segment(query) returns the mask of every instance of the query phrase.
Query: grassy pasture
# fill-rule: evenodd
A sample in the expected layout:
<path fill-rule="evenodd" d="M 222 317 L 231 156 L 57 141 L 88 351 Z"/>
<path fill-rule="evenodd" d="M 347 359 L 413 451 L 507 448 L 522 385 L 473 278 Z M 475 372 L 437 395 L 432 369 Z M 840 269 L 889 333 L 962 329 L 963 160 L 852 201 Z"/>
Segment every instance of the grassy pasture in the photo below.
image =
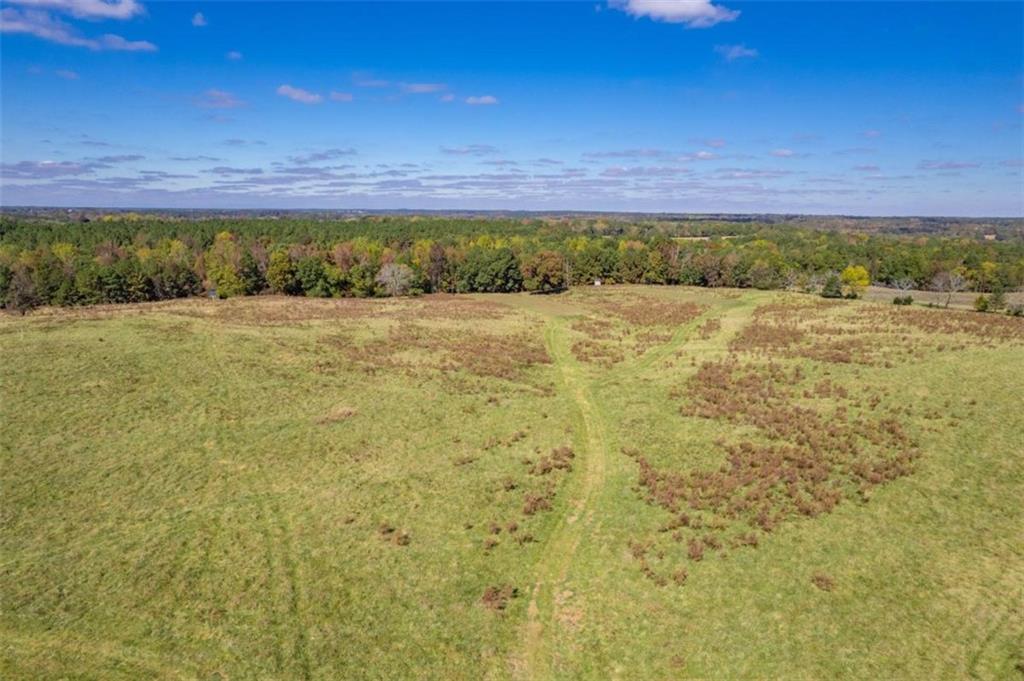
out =
<path fill-rule="evenodd" d="M 1024 322 L 1006 317 L 811 298 L 794 294 L 649 287 L 602 287 L 557 295 L 433 296 L 409 300 L 233 299 L 47 311 L 0 320 L 0 446 L 3 514 L 0 541 L 0 676 L 6 679 L 329 679 L 1020 678 L 1024 659 L 1024 432 Z"/>

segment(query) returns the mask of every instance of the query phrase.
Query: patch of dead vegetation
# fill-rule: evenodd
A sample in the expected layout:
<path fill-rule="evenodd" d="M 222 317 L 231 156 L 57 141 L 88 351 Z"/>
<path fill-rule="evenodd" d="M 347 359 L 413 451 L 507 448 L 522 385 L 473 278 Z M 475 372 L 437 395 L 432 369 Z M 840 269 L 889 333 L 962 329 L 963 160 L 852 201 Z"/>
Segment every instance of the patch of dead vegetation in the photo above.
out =
<path fill-rule="evenodd" d="M 644 500 L 669 512 L 670 520 L 660 529 L 683 547 L 689 559 L 696 562 L 728 548 L 757 547 L 761 535 L 773 532 L 785 522 L 827 514 L 846 499 L 868 500 L 872 488 L 910 474 L 920 451 L 894 410 L 877 416 L 882 396 L 864 392 L 853 398 L 848 389 L 828 379 L 811 382 L 800 367 L 788 369 L 775 362 L 743 361 L 735 355 L 703 363 L 674 397 L 686 396 L 679 412 L 683 415 L 754 428 L 756 435 L 731 442 L 720 440 L 715 443 L 725 454 L 725 461 L 717 468 L 679 472 L 657 467 L 638 450 L 627 448 L 622 451 L 636 461 L 639 471 L 637 491 Z M 643 573 L 655 572 L 646 560 L 640 561 Z M 665 582 L 659 573 L 655 583 Z"/>
<path fill-rule="evenodd" d="M 518 588 L 507 584 L 487 587 L 481 597 L 480 602 L 486 609 L 499 612 L 505 610 L 508 606 L 511 600 L 517 598 L 519 594 Z"/>
<path fill-rule="evenodd" d="M 530 367 L 550 364 L 551 360 L 543 343 L 537 338 L 522 332 L 500 334 L 466 328 L 455 330 L 435 328 L 412 322 L 404 322 L 392 325 L 384 337 L 358 342 L 345 335 L 326 336 L 321 343 L 331 347 L 340 357 L 372 374 L 382 370 L 404 369 L 414 375 L 426 367 L 448 374 L 464 371 L 477 377 L 519 380 Z M 322 367 L 333 367 L 329 358 L 321 362 Z"/>

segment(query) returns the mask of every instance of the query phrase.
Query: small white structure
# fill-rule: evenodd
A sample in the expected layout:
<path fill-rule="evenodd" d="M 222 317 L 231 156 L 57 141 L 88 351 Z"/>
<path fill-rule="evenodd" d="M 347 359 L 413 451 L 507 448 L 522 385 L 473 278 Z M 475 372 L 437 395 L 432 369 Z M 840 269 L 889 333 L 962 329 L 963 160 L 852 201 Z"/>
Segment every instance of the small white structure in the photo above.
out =
<path fill-rule="evenodd" d="M 600 279 L 595 279 L 593 285 L 596 286 L 601 286 L 602 284 L 602 280 Z"/>

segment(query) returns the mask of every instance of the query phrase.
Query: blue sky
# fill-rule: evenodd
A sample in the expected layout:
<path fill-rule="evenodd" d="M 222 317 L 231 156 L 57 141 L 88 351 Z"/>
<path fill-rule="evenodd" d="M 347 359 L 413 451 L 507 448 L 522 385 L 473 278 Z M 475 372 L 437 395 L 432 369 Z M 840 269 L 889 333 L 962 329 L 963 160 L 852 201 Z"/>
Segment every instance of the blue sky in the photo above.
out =
<path fill-rule="evenodd" d="M 1024 4 L 1020 2 L 711 2 L 707 0 L 602 0 L 586 2 L 142 2 L 135 0 L 1 0 L 2 205 L 259 208 L 430 208 L 1023 216 Z"/>

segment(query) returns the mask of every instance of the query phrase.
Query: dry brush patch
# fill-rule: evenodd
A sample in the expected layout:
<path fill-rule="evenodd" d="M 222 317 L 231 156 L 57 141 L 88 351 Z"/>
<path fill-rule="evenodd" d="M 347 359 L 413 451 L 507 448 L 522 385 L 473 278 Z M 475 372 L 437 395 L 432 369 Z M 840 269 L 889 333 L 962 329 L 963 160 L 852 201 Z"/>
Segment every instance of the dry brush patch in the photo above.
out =
<path fill-rule="evenodd" d="M 671 339 L 676 328 L 697 318 L 706 308 L 693 302 L 667 300 L 640 294 L 586 292 L 581 294 L 584 306 L 595 314 L 573 323 L 572 329 L 584 337 L 573 344 L 572 352 L 579 361 L 609 368 L 625 360 L 628 353 L 637 356 Z M 617 325 L 611 319 L 618 319 Z"/>
<path fill-rule="evenodd" d="M 730 343 L 730 350 L 774 358 L 801 358 L 830 363 L 890 367 L 900 361 L 925 359 L 930 351 L 963 350 L 970 346 L 996 347 L 999 343 L 1024 343 L 1024 320 L 998 315 L 986 315 L 967 311 L 933 310 L 874 305 L 851 305 L 840 302 L 816 301 L 812 303 L 775 303 L 761 306 L 755 312 L 752 320 Z"/>
<path fill-rule="evenodd" d="M 823 339 L 830 344 L 838 326 L 848 324 L 848 318 L 834 313 L 829 304 L 764 306 L 734 342 L 727 358 L 704 362 L 671 397 L 683 400 L 679 412 L 685 417 L 718 421 L 753 430 L 751 435 L 714 443 L 726 458 L 718 468 L 677 471 L 657 466 L 639 450 L 624 447 L 624 453 L 636 460 L 639 472 L 637 491 L 643 499 L 671 514 L 661 529 L 694 562 L 702 560 L 710 553 L 741 547 L 756 547 L 764 536 L 788 521 L 827 514 L 846 500 L 868 501 L 873 488 L 910 474 L 921 452 L 902 417 L 911 411 L 902 405 L 887 407 L 889 391 L 840 382 L 829 376 L 829 363 L 847 363 L 847 358 L 835 359 L 835 344 L 825 354 L 812 349 Z M 875 336 L 876 346 L 855 356 L 859 363 L 872 363 L 899 350 L 900 335 L 883 332 Z M 973 320 L 952 322 L 963 333 L 977 327 Z M 655 571 L 645 550 L 640 563 L 645 574 Z M 816 360 L 809 365 L 774 359 L 778 357 Z M 1006 331 L 1000 337 L 1013 340 L 1016 334 Z M 866 324 L 879 325 L 869 312 Z M 745 360 L 735 351 L 746 351 Z M 655 582 L 667 582 L 663 574 Z"/>
<path fill-rule="evenodd" d="M 534 366 L 551 364 L 551 360 L 541 340 L 526 332 L 495 333 L 463 327 L 455 329 L 433 327 L 413 322 L 400 322 L 391 326 L 383 335 L 360 341 L 347 334 L 337 334 L 323 338 L 321 343 L 330 346 L 344 362 L 357 365 L 371 375 L 381 370 L 404 370 L 408 376 L 417 376 L 425 367 L 446 374 L 465 372 L 476 377 L 504 379 L 511 381 L 521 380 L 528 369 Z M 320 364 L 325 369 L 334 367 L 329 357 Z"/>

